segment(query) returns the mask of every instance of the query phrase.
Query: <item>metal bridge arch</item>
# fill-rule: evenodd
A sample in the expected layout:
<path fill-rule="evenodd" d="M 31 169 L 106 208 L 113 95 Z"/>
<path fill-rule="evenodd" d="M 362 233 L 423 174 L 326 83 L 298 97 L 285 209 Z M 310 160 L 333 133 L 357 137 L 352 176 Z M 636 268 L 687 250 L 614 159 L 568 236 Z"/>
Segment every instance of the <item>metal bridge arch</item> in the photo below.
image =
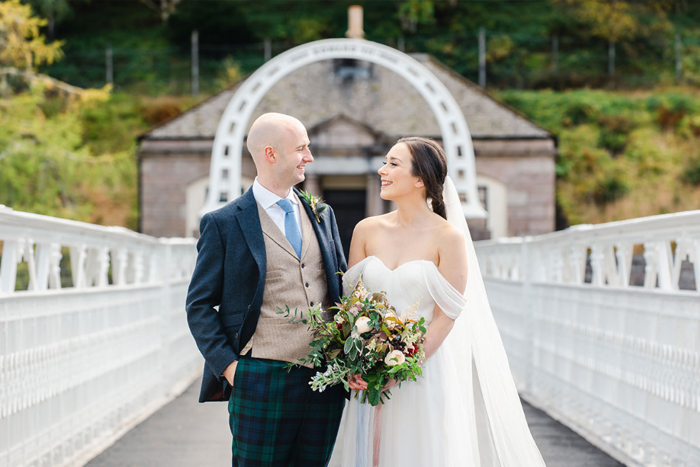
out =
<path fill-rule="evenodd" d="M 303 66 L 323 60 L 344 58 L 362 60 L 382 66 L 396 73 L 408 81 L 424 98 L 435 115 L 439 125 L 448 162 L 448 172 L 461 196 L 466 217 L 484 217 L 485 213 L 478 199 L 473 146 L 468 126 L 457 102 L 441 81 L 419 62 L 400 51 L 371 41 L 352 39 L 328 39 L 308 43 L 289 50 L 268 61 L 245 80 L 229 102 L 219 123 L 213 145 L 210 172 L 209 192 L 201 214 L 211 211 L 241 195 L 241 158 L 243 141 L 250 117 L 260 101 L 270 88 L 285 76 Z"/>

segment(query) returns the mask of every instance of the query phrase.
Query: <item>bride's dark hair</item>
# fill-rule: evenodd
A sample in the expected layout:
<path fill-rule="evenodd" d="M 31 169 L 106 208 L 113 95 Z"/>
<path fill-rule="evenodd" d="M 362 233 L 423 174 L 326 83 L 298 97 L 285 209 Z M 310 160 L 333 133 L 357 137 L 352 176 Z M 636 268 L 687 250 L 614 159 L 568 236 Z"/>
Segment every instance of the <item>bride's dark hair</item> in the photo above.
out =
<path fill-rule="evenodd" d="M 410 151 L 413 159 L 412 168 L 412 175 L 419 178 L 423 181 L 426 191 L 426 198 L 430 199 L 433 211 L 442 217 L 446 219 L 446 211 L 443 196 L 443 186 L 447 173 L 447 163 L 446 156 L 442 148 L 433 140 L 421 137 L 405 137 L 398 140 L 397 144 L 402 143 L 406 144 Z"/>

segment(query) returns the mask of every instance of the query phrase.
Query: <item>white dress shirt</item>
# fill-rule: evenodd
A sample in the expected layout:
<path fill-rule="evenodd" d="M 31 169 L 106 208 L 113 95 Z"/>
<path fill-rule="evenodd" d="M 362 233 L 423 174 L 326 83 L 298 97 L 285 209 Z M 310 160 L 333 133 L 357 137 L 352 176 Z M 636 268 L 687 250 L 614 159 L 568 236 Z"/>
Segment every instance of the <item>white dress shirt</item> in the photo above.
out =
<path fill-rule="evenodd" d="M 276 204 L 282 198 L 267 189 L 260 184 L 256 178 L 253 184 L 253 194 L 256 200 L 279 228 L 282 233 L 286 236 L 285 225 L 285 219 L 286 213 L 280 206 Z M 301 237 L 301 225 L 300 208 L 298 200 L 294 193 L 293 189 L 290 189 L 289 193 L 286 198 L 291 202 L 294 209 L 295 216 L 300 235 Z"/>

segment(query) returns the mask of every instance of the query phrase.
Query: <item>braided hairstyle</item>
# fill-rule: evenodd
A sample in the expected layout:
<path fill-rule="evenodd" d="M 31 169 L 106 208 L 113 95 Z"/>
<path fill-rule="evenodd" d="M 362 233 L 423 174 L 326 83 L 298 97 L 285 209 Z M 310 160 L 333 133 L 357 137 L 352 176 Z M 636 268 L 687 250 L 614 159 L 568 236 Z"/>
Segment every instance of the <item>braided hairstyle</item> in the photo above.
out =
<path fill-rule="evenodd" d="M 405 137 L 398 140 L 397 144 L 404 143 L 408 147 L 413 159 L 411 172 L 414 177 L 418 177 L 423 181 L 426 191 L 426 198 L 431 201 L 432 210 L 437 214 L 446 219 L 446 211 L 443 196 L 443 186 L 447 173 L 447 163 L 446 156 L 442 148 L 433 140 L 421 137 Z"/>

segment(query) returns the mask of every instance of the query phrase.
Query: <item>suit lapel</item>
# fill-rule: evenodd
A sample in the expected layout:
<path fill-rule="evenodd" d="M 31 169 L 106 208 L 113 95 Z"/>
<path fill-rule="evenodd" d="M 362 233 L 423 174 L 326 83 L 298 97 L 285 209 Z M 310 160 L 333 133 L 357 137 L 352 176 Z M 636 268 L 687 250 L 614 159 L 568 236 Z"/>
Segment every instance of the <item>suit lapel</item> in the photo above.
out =
<path fill-rule="evenodd" d="M 328 251 L 330 245 L 325 231 L 322 227 L 325 220 L 322 216 L 321 218 L 321 223 L 317 222 L 314 214 L 310 207 L 307 203 L 300 195 L 297 189 L 294 189 L 295 193 L 297 196 L 308 218 L 312 225 L 322 251 L 324 255 L 324 262 L 326 259 L 326 255 Z"/>
<path fill-rule="evenodd" d="M 318 240 L 326 272 L 329 292 L 336 289 L 332 287 L 336 280 L 336 274 L 338 271 L 337 260 L 335 254 L 335 248 L 331 247 L 331 243 L 326 231 L 325 224 L 326 221 L 325 216 L 319 216 L 322 222 L 317 222 L 314 214 L 307 202 L 301 197 L 299 191 L 295 189 L 294 190 L 300 201 L 312 226 Z"/>
<path fill-rule="evenodd" d="M 302 253 L 301 258 L 303 259 L 306 255 L 310 247 L 311 242 L 312 238 L 316 238 L 317 236 L 314 231 L 312 225 L 311 220 L 308 215 L 305 215 L 302 207 L 301 214 L 301 220 L 302 242 Z M 297 197 L 301 206 L 304 205 L 303 201 Z"/>
<path fill-rule="evenodd" d="M 261 224 L 256 202 L 251 188 L 243 195 L 236 218 L 240 226 L 245 240 L 258 266 L 261 275 L 261 279 L 264 280 L 266 269 L 266 256 Z"/>

